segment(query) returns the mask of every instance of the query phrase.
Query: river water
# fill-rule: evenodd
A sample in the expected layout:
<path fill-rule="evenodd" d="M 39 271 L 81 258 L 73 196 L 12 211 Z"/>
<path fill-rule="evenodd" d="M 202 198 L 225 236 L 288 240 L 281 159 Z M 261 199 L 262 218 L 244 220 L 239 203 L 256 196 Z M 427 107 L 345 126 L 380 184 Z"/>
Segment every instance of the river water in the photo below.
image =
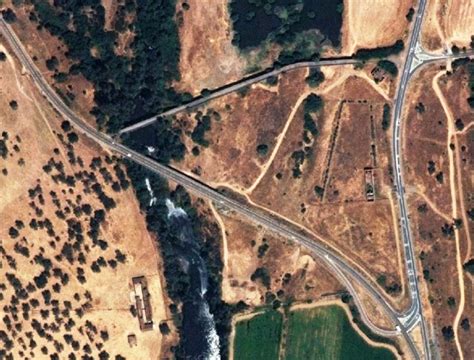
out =
<path fill-rule="evenodd" d="M 199 253 L 199 249 L 198 240 L 193 232 L 192 225 L 188 216 L 184 210 L 175 206 L 171 200 L 167 199 L 166 204 L 168 208 L 168 218 L 172 227 L 178 232 L 180 241 L 176 249 L 182 260 L 185 270 L 190 277 L 189 300 L 183 304 L 182 313 L 183 318 L 181 335 L 184 349 L 187 359 L 198 360 L 216 360 L 220 359 L 219 348 L 219 338 L 216 331 L 214 319 L 210 312 L 208 303 L 205 296 L 208 288 L 208 273 L 206 265 Z"/>

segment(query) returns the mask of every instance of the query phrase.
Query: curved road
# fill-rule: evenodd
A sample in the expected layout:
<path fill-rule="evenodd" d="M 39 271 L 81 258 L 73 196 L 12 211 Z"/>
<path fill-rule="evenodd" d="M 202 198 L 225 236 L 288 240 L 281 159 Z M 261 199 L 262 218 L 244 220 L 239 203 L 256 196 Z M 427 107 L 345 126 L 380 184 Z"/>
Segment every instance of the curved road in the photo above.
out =
<path fill-rule="evenodd" d="M 89 126 L 70 109 L 64 103 L 42 76 L 10 27 L 1 18 L 0 29 L 42 93 L 59 112 L 92 139 L 170 180 L 183 185 L 200 196 L 207 198 L 238 212 L 284 237 L 290 238 L 309 249 L 324 261 L 347 287 L 353 295 L 359 309 L 363 309 L 348 276 L 356 281 L 379 303 L 395 324 L 406 340 L 415 358 L 419 358 L 416 348 L 408 332 L 418 321 L 422 322 L 423 340 L 426 358 L 430 358 L 427 331 L 421 309 L 421 302 L 415 265 L 414 248 L 410 232 L 401 171 L 401 147 L 400 136 L 402 108 L 406 87 L 412 73 L 410 69 L 414 57 L 425 6 L 427 0 L 421 0 L 409 45 L 407 57 L 400 81 L 395 104 L 392 148 L 395 165 L 395 179 L 401 216 L 401 223 L 409 286 L 412 302 L 410 309 L 402 315 L 396 313 L 373 284 L 345 261 L 341 256 L 324 245 L 315 242 L 309 237 L 296 230 L 284 220 L 275 218 L 238 201 L 231 199 L 200 182 L 171 168 L 158 163 L 116 142 L 108 136 Z M 335 61 L 309 62 L 293 64 L 244 81 L 215 92 L 209 96 L 194 101 L 134 125 L 136 128 L 124 128 L 122 132 L 133 130 L 151 123 L 161 116 L 167 116 L 197 105 L 280 73 L 302 67 L 328 66 L 354 64 L 356 60 L 333 60 Z M 386 336 L 394 335 L 394 331 L 384 331 L 373 326 L 365 313 L 361 311 L 362 318 L 374 331 Z"/>

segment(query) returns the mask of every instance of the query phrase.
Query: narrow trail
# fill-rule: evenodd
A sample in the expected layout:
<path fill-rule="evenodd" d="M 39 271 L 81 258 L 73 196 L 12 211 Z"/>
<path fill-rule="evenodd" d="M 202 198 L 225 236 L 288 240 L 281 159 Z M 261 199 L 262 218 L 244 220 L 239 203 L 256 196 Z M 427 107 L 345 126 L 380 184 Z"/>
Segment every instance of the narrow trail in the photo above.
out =
<path fill-rule="evenodd" d="M 470 123 L 461 130 L 456 131 L 455 134 L 464 134 L 469 131 L 472 126 L 474 126 L 474 121 L 471 121 Z"/>
<path fill-rule="evenodd" d="M 447 148 L 449 159 L 449 173 L 452 207 L 452 217 L 457 218 L 458 211 L 457 206 L 457 197 L 455 176 L 456 177 L 455 161 L 453 152 L 457 151 L 457 145 L 454 151 L 451 150 L 449 146 L 455 132 L 454 127 L 454 119 L 446 100 L 439 86 L 438 80 L 445 72 L 440 70 L 433 79 L 432 86 L 441 103 L 446 116 L 448 125 Z M 462 348 L 459 339 L 459 327 L 460 319 L 463 313 L 465 302 L 465 295 L 463 270 L 461 255 L 459 229 L 455 229 L 456 259 L 460 296 L 459 306 L 453 325 L 455 342 L 459 357 L 460 360 L 464 359 Z M 455 144 L 458 141 L 454 135 L 454 137 Z M 462 193 L 459 193 L 461 200 L 462 198 Z"/>
<path fill-rule="evenodd" d="M 449 216 L 444 213 L 439 209 L 437 208 L 436 204 L 434 204 L 432 200 L 428 198 L 428 197 L 425 193 L 420 190 L 415 190 L 414 193 L 420 197 L 430 206 L 431 210 L 441 217 L 449 223 L 452 222 L 452 217 Z"/>
<path fill-rule="evenodd" d="M 293 107 L 291 112 L 282 131 L 277 138 L 277 142 L 272 152 L 270 157 L 267 161 L 263 166 L 260 174 L 251 186 L 245 190 L 245 194 L 250 194 L 258 185 L 267 172 L 277 154 L 289 128 L 299 108 L 302 103 L 311 92 L 312 91 L 305 91 L 297 100 Z"/>
<path fill-rule="evenodd" d="M 223 251 L 222 255 L 224 267 L 226 270 L 228 266 L 228 246 L 225 228 L 225 225 L 220 215 L 215 208 L 215 207 L 212 201 L 208 201 L 208 203 L 213 214 L 213 215 L 218 223 L 221 230 L 222 240 L 223 241 L 222 246 Z M 225 273 L 226 271 L 227 270 L 222 271 Z"/>

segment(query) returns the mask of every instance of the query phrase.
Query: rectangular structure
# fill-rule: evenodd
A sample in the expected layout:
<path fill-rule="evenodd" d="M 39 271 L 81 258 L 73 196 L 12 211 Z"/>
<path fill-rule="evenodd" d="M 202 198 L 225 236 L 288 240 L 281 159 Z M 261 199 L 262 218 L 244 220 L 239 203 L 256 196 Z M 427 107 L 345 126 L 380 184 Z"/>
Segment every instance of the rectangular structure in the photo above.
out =
<path fill-rule="evenodd" d="M 150 298 L 150 294 L 147 287 L 147 282 L 145 276 L 140 276 L 132 278 L 132 282 L 135 294 L 136 307 L 140 328 L 142 331 L 151 330 L 153 329 L 153 324 L 151 307 Z"/>

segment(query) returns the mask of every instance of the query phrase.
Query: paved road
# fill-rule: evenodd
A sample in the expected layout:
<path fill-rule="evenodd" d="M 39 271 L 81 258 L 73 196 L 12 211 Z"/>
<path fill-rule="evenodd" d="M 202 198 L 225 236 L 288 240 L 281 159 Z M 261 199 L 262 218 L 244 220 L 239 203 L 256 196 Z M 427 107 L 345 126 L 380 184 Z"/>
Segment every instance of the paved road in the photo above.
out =
<path fill-rule="evenodd" d="M 319 244 L 311 237 L 301 233 L 283 219 L 276 218 L 252 207 L 247 204 L 231 199 L 194 179 L 176 170 L 161 164 L 128 148 L 121 144 L 117 143 L 113 139 L 91 127 L 74 113 L 62 100 L 50 86 L 36 67 L 19 40 L 16 35 L 6 23 L 1 18 L 0 23 L 0 31 L 5 37 L 25 68 L 29 73 L 39 90 L 58 112 L 89 138 L 160 175 L 167 179 L 182 185 L 199 196 L 206 198 L 235 211 L 247 217 L 252 221 L 263 226 L 285 238 L 289 238 L 310 250 L 333 270 L 335 275 L 341 280 L 353 296 L 361 312 L 362 318 L 373 331 L 382 335 L 390 336 L 396 333 L 392 331 L 385 331 L 376 327 L 369 321 L 360 302 L 352 284 L 353 280 L 357 281 L 382 308 L 397 326 L 397 330 L 403 335 L 415 359 L 419 359 L 416 347 L 404 326 L 399 319 L 400 315 L 395 312 L 383 296 L 379 292 L 376 287 L 359 272 L 347 263 L 345 259 L 326 245 Z"/>
<path fill-rule="evenodd" d="M 284 66 L 280 68 L 262 74 L 257 76 L 252 76 L 237 82 L 237 83 L 220 88 L 214 91 L 209 95 L 193 100 L 188 103 L 169 110 L 124 128 L 119 131 L 120 134 L 136 130 L 151 124 L 160 118 L 173 115 L 180 112 L 200 105 L 209 101 L 237 91 L 251 85 L 280 74 L 286 72 L 301 68 L 311 68 L 325 66 L 329 66 L 352 65 L 361 62 L 353 59 L 339 59 L 337 60 L 323 60 L 316 62 L 309 61 L 305 62 L 300 62 Z"/>
<path fill-rule="evenodd" d="M 419 321 L 421 322 L 423 345 L 426 359 L 431 359 L 429 338 L 425 320 L 423 314 L 417 274 L 415 253 L 410 228 L 409 220 L 405 198 L 403 178 L 402 175 L 402 164 L 401 121 L 402 117 L 403 103 L 408 82 L 413 72 L 410 72 L 416 52 L 416 48 L 426 7 L 426 0 L 420 0 L 415 19 L 413 30 L 410 37 L 407 57 L 403 69 L 396 96 L 394 111 L 394 121 L 392 141 L 392 156 L 394 163 L 394 171 L 395 185 L 398 197 L 398 203 L 400 211 L 401 232 L 402 236 L 405 259 L 405 263 L 407 270 L 408 282 L 411 299 L 411 306 L 406 315 L 404 325 L 408 328 L 410 328 Z"/>

